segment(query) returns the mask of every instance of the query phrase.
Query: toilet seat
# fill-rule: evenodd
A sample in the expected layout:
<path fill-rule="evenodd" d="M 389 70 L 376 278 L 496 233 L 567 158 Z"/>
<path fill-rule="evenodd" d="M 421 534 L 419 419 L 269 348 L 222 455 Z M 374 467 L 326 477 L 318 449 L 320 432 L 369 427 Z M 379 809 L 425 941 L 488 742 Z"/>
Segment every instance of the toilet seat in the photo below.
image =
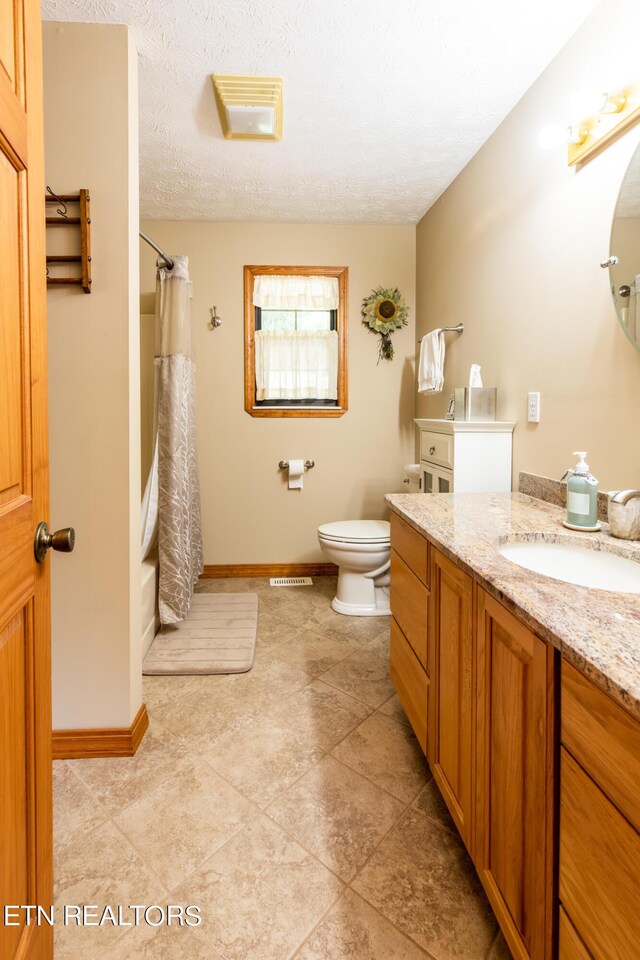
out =
<path fill-rule="evenodd" d="M 388 521 L 370 520 L 353 520 L 351 521 L 340 521 L 323 524 L 318 529 L 319 537 L 324 540 L 339 543 L 366 544 L 390 544 L 390 525 Z"/>

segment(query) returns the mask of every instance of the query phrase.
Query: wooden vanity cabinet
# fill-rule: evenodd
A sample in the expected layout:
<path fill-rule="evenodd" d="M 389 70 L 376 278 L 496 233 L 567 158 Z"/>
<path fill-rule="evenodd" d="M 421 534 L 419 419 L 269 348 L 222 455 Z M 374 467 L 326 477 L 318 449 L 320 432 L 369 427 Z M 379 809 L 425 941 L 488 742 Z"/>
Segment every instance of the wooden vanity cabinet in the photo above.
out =
<path fill-rule="evenodd" d="M 423 671 L 427 671 L 428 623 L 429 593 L 425 586 L 415 575 L 401 556 L 392 547 L 390 572 L 391 578 L 391 604 L 393 616 L 421 664 Z"/>
<path fill-rule="evenodd" d="M 640 956 L 640 797 L 637 789 L 640 779 L 640 723 L 572 666 L 562 662 L 561 726 L 559 896 L 566 924 L 575 937 L 560 936 L 560 960 L 573 960 L 574 955 L 578 957 L 576 942 L 582 946 L 584 957 L 596 960 L 630 959 Z"/>
<path fill-rule="evenodd" d="M 559 915 L 559 960 L 592 960 L 578 934 L 562 908 L 560 908 Z"/>
<path fill-rule="evenodd" d="M 555 754 L 554 682 L 557 654 L 492 597 L 485 593 L 463 569 L 430 544 L 429 568 L 417 578 L 412 552 L 422 560 L 427 541 L 412 529 L 392 527 L 392 574 L 391 675 L 397 692 L 421 744 L 426 751 L 434 778 L 474 862 L 514 957 L 518 960 L 552 960 L 554 893 L 554 818 Z M 419 641 L 427 624 L 425 672 Z M 402 538 L 394 537 L 394 529 L 402 531 Z"/>
<path fill-rule="evenodd" d="M 429 645 L 430 709 L 427 754 L 433 775 L 466 846 L 472 852 L 473 757 L 474 669 L 473 580 L 454 563 L 438 551 L 432 548 L 431 583 L 432 588 Z"/>
<path fill-rule="evenodd" d="M 537 636 L 462 569 L 392 513 L 392 578 L 391 673 L 397 692 L 430 763 L 433 774 L 470 854 L 515 960 L 636 960 L 640 953 L 640 722 L 568 662 L 563 662 L 560 682 L 560 653 Z"/>
<path fill-rule="evenodd" d="M 394 618 L 392 618 L 390 638 L 390 675 L 398 696 L 424 754 L 426 754 L 427 745 L 428 688 L 429 684 L 428 676 L 417 659 L 409 643 Z"/>
<path fill-rule="evenodd" d="M 474 863 L 512 953 L 518 959 L 550 960 L 552 953 L 554 895 L 553 878 L 553 848 L 555 761 L 554 701 L 553 687 L 557 653 L 513 616 L 504 606 L 483 590 L 478 588 L 477 619 L 477 683 L 476 808 Z"/>
<path fill-rule="evenodd" d="M 426 539 L 398 516 L 391 513 L 391 581 L 390 596 L 392 613 L 390 643 L 390 675 L 398 696 L 424 753 L 427 753 L 427 737 L 429 678 L 427 671 L 428 653 L 428 625 L 430 598 L 429 583 L 429 545 Z"/>

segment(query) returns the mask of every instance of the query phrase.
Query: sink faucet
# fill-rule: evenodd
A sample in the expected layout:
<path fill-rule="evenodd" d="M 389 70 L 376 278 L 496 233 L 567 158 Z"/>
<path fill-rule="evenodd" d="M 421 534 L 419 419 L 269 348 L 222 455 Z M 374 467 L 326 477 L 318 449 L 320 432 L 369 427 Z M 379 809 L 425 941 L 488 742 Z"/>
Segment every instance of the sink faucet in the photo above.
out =
<path fill-rule="evenodd" d="M 634 490 L 630 489 L 616 492 L 611 498 L 612 502 L 627 505 L 632 499 L 640 499 L 640 490 Z"/>

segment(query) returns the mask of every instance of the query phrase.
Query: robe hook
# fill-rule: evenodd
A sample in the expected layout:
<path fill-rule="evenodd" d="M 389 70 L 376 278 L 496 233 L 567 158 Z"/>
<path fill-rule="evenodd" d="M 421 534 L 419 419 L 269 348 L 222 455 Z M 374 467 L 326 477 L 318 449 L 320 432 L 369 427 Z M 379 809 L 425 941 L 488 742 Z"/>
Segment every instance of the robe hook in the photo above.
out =
<path fill-rule="evenodd" d="M 67 205 L 47 184 L 46 190 L 49 195 L 61 204 L 62 209 L 58 208 L 56 212 L 62 219 L 67 219 L 68 214 Z"/>

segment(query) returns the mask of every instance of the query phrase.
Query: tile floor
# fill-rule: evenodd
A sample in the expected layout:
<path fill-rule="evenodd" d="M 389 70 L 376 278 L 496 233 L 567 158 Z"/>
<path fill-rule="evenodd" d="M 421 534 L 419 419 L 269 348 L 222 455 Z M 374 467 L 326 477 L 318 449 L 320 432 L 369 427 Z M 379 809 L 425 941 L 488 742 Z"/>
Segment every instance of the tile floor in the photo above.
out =
<path fill-rule="evenodd" d="M 150 728 L 135 758 L 55 762 L 54 769 L 56 916 L 64 904 L 195 904 L 201 907 L 201 927 L 56 927 L 56 960 L 419 960 L 507 960 L 509 953 L 390 682 L 387 665 L 389 625 L 385 618 L 350 618 L 334 614 L 329 605 L 336 580 L 318 577 L 312 587 L 270 588 L 267 580 L 213 580 L 200 583 L 201 591 L 256 591 L 260 600 L 257 657 L 252 672 L 240 676 L 144 678 L 144 697 L 151 719 Z"/>

